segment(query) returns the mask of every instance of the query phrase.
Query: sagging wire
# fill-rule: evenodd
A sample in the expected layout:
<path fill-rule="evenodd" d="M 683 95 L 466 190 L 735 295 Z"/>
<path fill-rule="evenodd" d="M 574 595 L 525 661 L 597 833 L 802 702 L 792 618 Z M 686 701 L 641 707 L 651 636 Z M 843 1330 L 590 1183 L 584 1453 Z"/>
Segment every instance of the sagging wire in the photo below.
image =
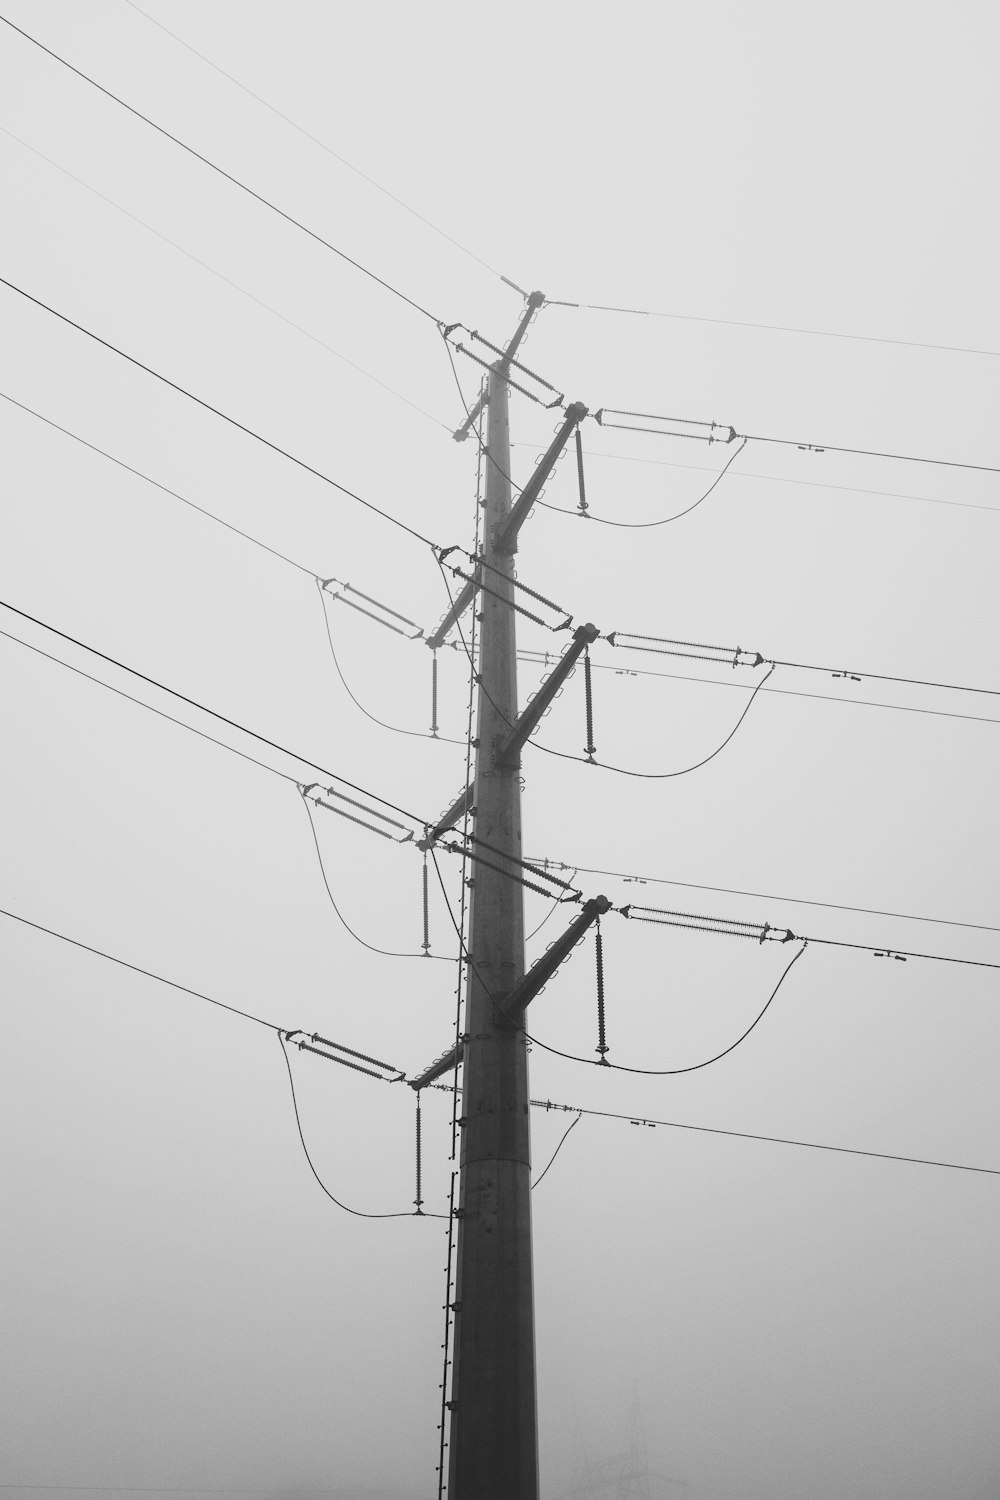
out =
<path fill-rule="evenodd" d="M 315 581 L 319 591 L 319 596 L 330 653 L 336 672 L 347 695 L 363 715 L 378 726 L 389 731 L 413 737 L 437 739 L 445 743 L 458 744 L 463 742 L 452 737 L 439 735 L 436 731 L 437 673 L 436 652 L 433 665 L 434 681 L 434 722 L 430 733 L 394 725 L 382 720 L 365 707 L 356 696 L 345 678 L 336 650 L 325 599 L 326 590 L 323 581 L 317 577 Z M 368 610 L 360 611 L 374 618 Z M 396 630 L 394 626 L 389 625 L 390 629 Z M 420 637 L 407 637 L 414 640 Z"/>
<path fill-rule="evenodd" d="M 729 1046 L 713 1056 L 698 1063 L 670 1069 L 644 1069 L 608 1062 L 604 1056 L 599 1061 L 567 1052 L 542 1041 L 528 1031 L 518 1018 L 510 1014 L 486 984 L 457 926 L 433 848 L 431 856 L 451 920 L 464 952 L 466 964 L 474 972 L 497 1013 L 512 1027 L 523 1035 L 532 1045 L 561 1058 L 590 1066 L 606 1066 L 617 1071 L 646 1076 L 675 1076 L 696 1071 L 714 1064 L 736 1049 L 750 1034 L 760 1022 L 774 1000 L 791 970 L 808 946 L 808 939 L 799 939 L 801 946 L 786 966 L 764 1006 L 746 1030 Z"/>
<path fill-rule="evenodd" d="M 435 955 L 428 951 L 416 952 L 388 950 L 372 944 L 360 936 L 349 924 L 343 914 L 333 894 L 326 871 L 325 864 L 312 811 L 312 805 L 306 791 L 311 789 L 299 786 L 300 798 L 305 808 L 323 883 L 330 904 L 346 932 L 359 944 L 370 951 L 381 956 L 397 958 L 430 958 L 451 963 L 453 960 L 444 955 Z M 340 811 L 330 807 L 330 811 Z M 360 823 L 360 819 L 350 819 Z M 375 833 L 382 831 L 374 828 Z"/>
<path fill-rule="evenodd" d="M 577 1113 L 576 1118 L 572 1121 L 563 1134 L 550 1159 L 546 1166 L 536 1179 L 531 1183 L 532 1192 L 541 1182 L 552 1166 L 563 1146 L 569 1134 L 580 1122 L 582 1115 L 582 1111 Z"/>
<path fill-rule="evenodd" d="M 727 736 L 711 753 L 692 765 L 667 772 L 640 772 L 596 760 L 589 762 L 582 757 L 548 747 L 531 736 L 525 743 L 544 753 L 566 760 L 586 764 L 591 763 L 606 771 L 639 779 L 672 779 L 700 769 L 723 751 L 733 739 L 746 718 L 758 694 L 775 670 L 775 664 L 771 663 L 768 671 L 753 690 L 749 700 L 733 728 Z M 501 720 L 513 732 L 517 728 L 494 701 L 484 687 L 483 692 Z M 476 668 L 459 621 L 455 621 L 460 641 L 474 675 Z M 454 600 L 445 569 L 439 562 L 439 568 L 450 605 L 454 606 Z"/>
<path fill-rule="evenodd" d="M 413 1211 L 401 1211 L 374 1213 L 355 1209 L 338 1199 L 329 1189 L 319 1174 L 311 1156 L 304 1134 L 296 1092 L 293 1072 L 286 1044 L 285 1034 L 279 1031 L 278 1038 L 287 1071 L 297 1132 L 306 1161 L 315 1180 L 326 1196 L 340 1209 L 354 1216 L 370 1219 L 382 1219 L 417 1216 Z M 419 1216 L 431 1218 L 443 1218 L 445 1215 L 421 1213 Z"/>
<path fill-rule="evenodd" d="M 624 529 L 653 529 L 677 520 L 691 513 L 710 497 L 746 446 L 749 439 L 743 438 L 738 448 L 733 452 L 707 489 L 691 504 L 674 514 L 649 522 L 629 522 L 614 520 L 594 514 L 588 506 L 584 494 L 582 442 L 578 427 L 576 431 L 580 494 L 580 500 L 575 511 L 540 500 L 536 502 L 545 509 L 568 516 L 575 516 L 596 521 L 601 524 Z"/>

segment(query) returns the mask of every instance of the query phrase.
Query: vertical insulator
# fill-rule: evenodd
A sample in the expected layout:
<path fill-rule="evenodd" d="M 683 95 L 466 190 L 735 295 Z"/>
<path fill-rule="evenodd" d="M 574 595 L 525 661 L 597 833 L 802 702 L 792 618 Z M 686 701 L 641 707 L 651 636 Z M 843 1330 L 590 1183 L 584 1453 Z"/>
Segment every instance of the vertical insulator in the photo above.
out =
<path fill-rule="evenodd" d="M 432 737 L 438 737 L 438 723 L 437 719 L 438 711 L 438 662 L 436 648 L 432 653 L 432 723 L 430 727 Z"/>
<path fill-rule="evenodd" d="M 416 1165 L 416 1196 L 414 1201 L 416 1214 L 422 1216 L 422 1160 L 421 1137 L 421 1111 L 420 1094 L 417 1090 L 416 1097 L 415 1137 Z"/>
<path fill-rule="evenodd" d="M 605 1055 L 609 1049 L 606 1042 L 605 1021 L 605 1004 L 603 950 L 603 942 L 599 918 L 598 918 L 595 931 L 596 972 L 597 980 L 598 1032 L 598 1045 L 595 1049 L 600 1056 L 600 1063 L 607 1066 L 607 1060 Z"/>
<path fill-rule="evenodd" d="M 587 743 L 585 747 L 585 752 L 588 762 L 593 765 L 596 748 L 594 744 L 592 682 L 592 672 L 588 646 L 584 655 L 584 678 L 586 713 L 586 733 Z"/>
<path fill-rule="evenodd" d="M 588 506 L 585 495 L 585 488 L 582 441 L 579 425 L 575 429 L 575 438 L 579 491 L 578 509 L 580 514 L 585 517 L 588 511 Z"/>
<path fill-rule="evenodd" d="M 422 947 L 424 951 L 424 956 L 429 956 L 430 945 L 429 932 L 429 885 L 427 855 L 426 849 L 423 855 L 422 884 L 423 923 L 423 938 Z"/>

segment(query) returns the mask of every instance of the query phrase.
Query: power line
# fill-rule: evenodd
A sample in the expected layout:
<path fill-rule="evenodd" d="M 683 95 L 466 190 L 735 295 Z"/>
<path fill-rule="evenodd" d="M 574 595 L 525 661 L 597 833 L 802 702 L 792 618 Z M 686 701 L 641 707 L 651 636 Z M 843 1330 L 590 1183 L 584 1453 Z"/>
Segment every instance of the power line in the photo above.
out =
<path fill-rule="evenodd" d="M 271 450 L 360 504 L 423 543 L 433 547 L 434 543 L 413 528 L 347 488 L 321 471 L 259 433 L 144 363 L 0 275 L 0 283 L 120 357 Z"/>
<path fill-rule="evenodd" d="M 813 693 L 774 686 L 761 688 L 765 693 L 797 697 L 849 706 L 869 706 L 882 709 L 941 717 L 980 723 L 1000 723 L 1000 720 L 984 716 L 966 714 L 940 709 L 923 708 L 918 706 L 849 698 L 828 694 Z M 688 674 L 652 671 L 647 669 L 615 667 L 609 664 L 592 662 L 592 670 L 601 670 L 627 677 L 649 677 L 681 682 L 688 682 L 745 691 L 743 684 L 724 679 L 709 679 Z M 540 665 L 551 665 L 549 653 L 524 651 L 519 653 L 519 658 Z"/>
<path fill-rule="evenodd" d="M 323 1192 L 337 1207 L 354 1216 L 370 1219 L 383 1219 L 405 1217 L 446 1218 L 450 1216 L 446 1215 L 409 1211 L 402 1211 L 375 1213 L 361 1211 L 350 1207 L 334 1196 L 320 1176 L 313 1161 L 306 1142 L 301 1121 L 293 1074 L 283 1034 L 279 1030 L 278 1037 L 287 1070 L 297 1132 L 305 1159 L 315 1180 Z"/>
<path fill-rule="evenodd" d="M 544 867 L 553 865 L 557 868 L 572 870 L 574 880 L 578 873 L 582 873 L 620 879 L 630 883 L 659 884 L 681 888 L 765 899 L 822 908 L 958 927 L 979 931 L 1000 932 L 1000 927 L 889 911 L 775 894 L 682 881 L 656 876 L 640 876 L 634 873 L 579 866 L 572 866 L 542 858 L 533 860 L 534 864 Z"/>
<path fill-rule="evenodd" d="M 319 234 L 157 123 L 8 19 L 0 14 L 1 21 L 60 64 L 209 168 L 353 267 L 436 324 L 441 321 L 419 303 L 350 256 Z"/>
<path fill-rule="evenodd" d="M 454 960 L 438 955 L 415 951 L 411 952 L 387 950 L 372 944 L 361 937 L 348 923 L 334 897 L 328 878 L 312 811 L 308 798 L 302 793 L 301 798 L 307 814 L 322 880 L 331 906 L 343 927 L 354 940 L 363 947 L 376 954 L 382 956 L 412 959 L 435 958 L 441 961 L 451 962 Z"/>
<path fill-rule="evenodd" d="M 700 497 L 684 509 L 669 516 L 651 522 L 628 522 L 612 520 L 592 514 L 590 508 L 573 510 L 553 505 L 540 499 L 536 502 L 544 508 L 564 515 L 579 517 L 623 529 L 652 529 L 675 521 L 691 513 L 710 497 L 737 458 L 743 451 L 748 440 L 744 438 L 739 446 L 733 453 L 713 481 Z"/>
<path fill-rule="evenodd" d="M 9 403 L 157 489 L 184 504 L 213 522 L 310 577 L 316 577 L 311 569 L 282 552 L 220 517 L 187 497 L 105 450 L 5 392 L 0 391 L 0 397 Z"/>
<path fill-rule="evenodd" d="M 532 1191 L 538 1186 L 550 1169 L 563 1146 L 569 1134 L 582 1118 L 581 1111 L 566 1129 L 545 1168 L 531 1184 Z"/>
<path fill-rule="evenodd" d="M 650 310 L 619 306 L 579 303 L 546 299 L 545 306 L 558 306 L 582 310 L 602 311 L 622 314 L 736 327 L 865 342 L 901 347 L 993 357 L 1000 357 L 1000 351 L 960 346 L 953 346 L 917 341 L 782 325 Z"/>
<path fill-rule="evenodd" d="M 0 124 L 1 131 L 36 156 L 127 218 L 267 312 L 426 418 L 445 431 L 450 431 L 448 426 L 409 398 L 352 360 L 314 333 L 239 284 L 219 270 L 164 234 L 23 139 L 8 128 Z"/>
<path fill-rule="evenodd" d="M 572 1111 L 592 1117 L 624 1121 L 634 1125 L 678 1129 L 774 1144 L 782 1144 L 802 1148 L 871 1158 L 879 1160 L 907 1163 L 982 1174 L 1000 1176 L 1000 1170 L 940 1160 L 833 1145 L 796 1139 L 645 1117 L 531 1099 L 533 1107 L 549 1110 Z"/>
<path fill-rule="evenodd" d="M 1000 507 L 976 504 L 972 502 L 944 499 L 871 489 L 866 488 L 763 473 L 742 468 L 732 477 L 740 479 L 759 479 L 794 486 L 889 498 L 894 498 L 955 508 L 970 508 L 1000 515 Z M 635 455 L 626 455 L 591 449 L 588 456 L 594 458 L 689 470 L 701 473 L 718 472 L 705 465 L 696 465 Z M 511 447 L 523 447 L 538 452 L 545 452 L 538 445 L 527 443 L 512 443 Z"/>
<path fill-rule="evenodd" d="M 174 689 L 110 656 L 0 599 L 0 606 L 71 644 L 137 678 L 263 744 L 320 773 L 402 815 L 421 827 L 426 826 L 427 820 L 352 782 L 316 762 L 311 760 Z M 286 773 L 275 771 L 272 767 L 263 766 L 287 780 L 294 780 Z M 29 643 L 17 642 L 23 646 Z"/>
<path fill-rule="evenodd" d="M 0 908 L 0 914 L 23 925 L 44 933 L 61 941 L 183 993 L 241 1017 L 255 1022 L 280 1035 L 281 1029 L 273 1023 L 146 969 L 9 910 Z"/>
<path fill-rule="evenodd" d="M 496 268 L 387 189 L 316 136 L 197 49 L 187 41 L 144 10 L 132 0 L 125 0 L 126 4 L 231 83 L 324 152 L 363 180 L 479 265 L 502 280 L 507 281 Z"/>
<path fill-rule="evenodd" d="M 1000 467 L 976 464 L 955 460 L 945 460 L 920 456 L 834 445 L 827 443 L 815 443 L 760 435 L 738 434 L 753 442 L 791 447 L 816 452 L 830 452 L 856 456 L 865 456 L 914 463 L 996 474 L 1000 473 Z"/>

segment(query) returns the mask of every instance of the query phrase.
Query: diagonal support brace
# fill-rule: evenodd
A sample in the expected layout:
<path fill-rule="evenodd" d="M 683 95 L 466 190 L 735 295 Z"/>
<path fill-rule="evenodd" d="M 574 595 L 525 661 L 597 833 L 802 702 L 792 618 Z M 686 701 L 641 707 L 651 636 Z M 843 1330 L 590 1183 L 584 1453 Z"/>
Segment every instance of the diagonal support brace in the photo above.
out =
<path fill-rule="evenodd" d="M 425 837 L 417 842 L 417 847 L 422 850 L 429 849 L 442 835 L 453 827 L 467 812 L 472 810 L 474 791 L 474 784 L 470 784 L 459 796 L 449 809 L 427 833 Z"/>
<path fill-rule="evenodd" d="M 506 348 L 505 355 L 509 359 L 514 356 L 536 312 L 545 302 L 545 294 L 539 291 L 526 295 L 526 306 L 516 330 Z M 466 439 L 486 404 L 485 392 L 480 396 L 464 422 L 453 434 L 453 440 L 460 442 Z"/>
<path fill-rule="evenodd" d="M 478 579 L 470 579 L 464 586 L 433 635 L 427 638 L 426 645 L 433 650 L 437 649 L 443 644 L 448 633 L 460 618 L 473 599 L 478 587 Z"/>
<path fill-rule="evenodd" d="M 497 550 L 511 554 L 516 552 L 518 533 L 538 495 L 548 478 L 574 430 L 588 413 L 587 407 L 578 401 L 566 408 L 565 418 L 548 449 L 525 486 L 496 537 Z"/>
<path fill-rule="evenodd" d="M 456 1060 L 461 1061 L 464 1050 L 464 1043 L 460 1042 L 458 1046 L 452 1048 L 417 1077 L 408 1081 L 410 1087 L 417 1092 L 447 1072 L 453 1070 L 456 1064 Z"/>
<path fill-rule="evenodd" d="M 496 754 L 496 765 L 509 768 L 517 765 L 521 749 L 553 700 L 587 646 L 598 638 L 600 632 L 595 625 L 588 623 L 578 627 L 574 632 L 572 642 L 519 717 L 511 735 L 499 748 Z"/>
<path fill-rule="evenodd" d="M 580 912 L 567 929 L 536 962 L 500 1003 L 509 1018 L 516 1023 L 523 1014 L 527 1006 L 553 975 L 592 924 L 602 915 L 611 909 L 611 902 L 602 894 L 587 901 Z"/>

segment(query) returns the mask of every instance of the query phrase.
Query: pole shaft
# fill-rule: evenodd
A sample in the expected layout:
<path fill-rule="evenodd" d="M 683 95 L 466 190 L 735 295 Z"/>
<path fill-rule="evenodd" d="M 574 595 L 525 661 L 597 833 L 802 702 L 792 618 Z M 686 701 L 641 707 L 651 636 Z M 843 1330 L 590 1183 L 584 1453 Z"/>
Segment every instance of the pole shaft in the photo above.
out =
<path fill-rule="evenodd" d="M 502 1019 L 491 997 L 507 995 L 524 973 L 523 889 L 517 882 L 477 863 L 472 887 L 462 1106 L 465 1121 L 462 1140 L 448 1500 L 537 1500 L 538 1489 L 527 1056 L 524 1035 Z M 504 600 L 513 602 L 512 559 L 497 548 L 497 540 L 511 509 L 506 371 L 502 360 L 490 373 L 488 395 L 488 448 L 484 527 L 484 558 L 501 572 L 491 575 L 492 594 L 481 594 L 477 765 L 475 783 L 475 833 L 498 850 L 522 857 L 519 769 L 498 763 L 497 754 L 517 717 L 515 613 Z"/>

